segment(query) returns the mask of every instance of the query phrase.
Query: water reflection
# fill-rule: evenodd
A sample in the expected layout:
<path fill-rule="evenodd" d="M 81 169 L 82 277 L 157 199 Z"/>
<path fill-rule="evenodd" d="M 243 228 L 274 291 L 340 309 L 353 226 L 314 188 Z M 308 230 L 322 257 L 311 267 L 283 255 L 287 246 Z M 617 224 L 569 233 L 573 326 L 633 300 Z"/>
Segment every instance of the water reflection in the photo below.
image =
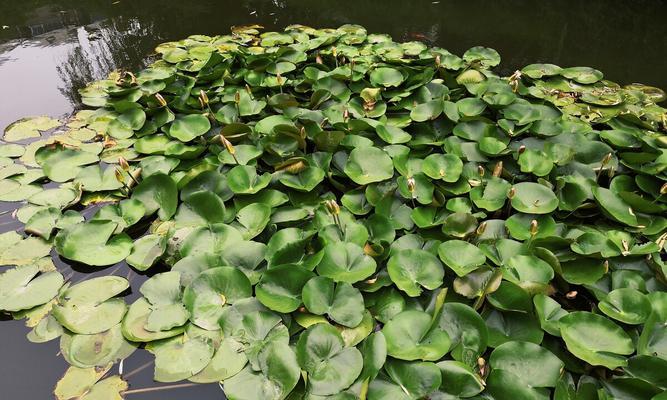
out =
<path fill-rule="evenodd" d="M 197 33 L 208 34 L 226 33 L 231 25 L 258 23 L 270 29 L 279 29 L 293 23 L 332 27 L 347 23 L 359 23 L 374 32 L 390 33 L 396 40 L 420 40 L 460 53 L 475 45 L 495 47 L 503 57 L 503 73 L 532 62 L 551 62 L 565 66 L 588 65 L 601 69 L 608 78 L 624 83 L 638 81 L 667 88 L 666 62 L 667 38 L 667 0 L 466 0 L 416 1 L 394 0 L 341 0 L 331 1 L 295 0 L 140 0 L 1 0 L 0 8 L 0 130 L 22 116 L 43 114 L 58 116 L 69 113 L 79 106 L 78 89 L 116 69 L 137 69 L 146 63 L 156 44 Z M 57 340 L 41 346 L 28 343 L 24 336 L 26 331 L 21 322 L 2 321 L 0 353 L 13 364 L 0 363 L 0 385 L 3 389 L 3 398 L 50 398 L 52 387 L 67 366 L 58 356 Z M 132 396 L 130 400 L 187 398 L 212 399 L 221 397 L 218 385 L 207 385 L 197 389 Z M 133 387 L 151 386 L 152 368 L 146 368 L 132 377 Z M 125 365 L 126 372 L 139 367 L 152 358 L 142 353 L 132 357 Z M 0 220 L 0 232 L 13 229 L 18 225 Z"/>

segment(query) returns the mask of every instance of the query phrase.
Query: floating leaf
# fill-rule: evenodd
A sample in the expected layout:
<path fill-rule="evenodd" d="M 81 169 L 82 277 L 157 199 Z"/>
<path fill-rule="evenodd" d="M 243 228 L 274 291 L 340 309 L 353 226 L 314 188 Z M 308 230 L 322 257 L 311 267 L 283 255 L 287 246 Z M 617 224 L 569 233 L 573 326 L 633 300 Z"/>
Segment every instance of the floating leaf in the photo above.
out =
<path fill-rule="evenodd" d="M 113 235 L 117 227 L 115 222 L 104 220 L 90 220 L 92 221 L 72 225 L 56 234 L 55 243 L 58 253 L 71 260 L 94 266 L 101 266 L 114 264 L 123 260 L 130 254 L 133 246 L 131 238 L 125 233 Z"/>
<path fill-rule="evenodd" d="M 436 257 L 427 251 L 416 249 L 409 249 L 405 250 L 401 250 L 391 257 L 387 263 L 387 269 L 392 280 L 396 285 L 400 289 L 410 296 L 415 297 L 420 295 L 423 287 L 427 289 L 432 290 L 442 285 L 444 270 L 442 265 Z"/>
<path fill-rule="evenodd" d="M 577 357 L 593 365 L 600 365 L 611 369 L 627 365 L 627 356 L 634 351 L 634 346 L 629 336 L 618 326 L 605 317 L 587 312 L 577 311 L 564 316 L 559 321 L 561 335 L 566 344 L 569 351 Z"/>
<path fill-rule="evenodd" d="M 300 337 L 296 347 L 297 358 L 300 366 L 307 373 L 308 387 L 310 392 L 316 395 L 331 395 L 336 394 L 351 385 L 361 372 L 363 365 L 363 359 L 361 353 L 355 347 L 345 347 L 342 337 L 335 328 L 327 324 L 319 323 L 310 327 Z"/>

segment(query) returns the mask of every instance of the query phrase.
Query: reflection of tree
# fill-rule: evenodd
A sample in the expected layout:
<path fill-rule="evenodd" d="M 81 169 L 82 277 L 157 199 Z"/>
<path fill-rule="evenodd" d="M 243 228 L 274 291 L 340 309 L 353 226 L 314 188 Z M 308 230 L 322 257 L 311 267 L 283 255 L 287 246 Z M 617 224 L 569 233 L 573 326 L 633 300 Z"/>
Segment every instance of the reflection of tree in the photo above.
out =
<path fill-rule="evenodd" d="M 258 23 L 269 29 L 280 29 L 289 24 L 300 23 L 318 27 L 334 27 L 346 23 L 362 24 L 371 32 L 388 33 L 397 40 L 424 40 L 459 54 L 478 44 L 496 48 L 503 57 L 503 74 L 530 62 L 554 62 L 567 66 L 578 64 L 595 66 L 607 72 L 610 78 L 626 82 L 632 79 L 645 80 L 656 85 L 667 82 L 660 71 L 664 65 L 663 55 L 666 49 L 667 24 L 662 21 L 667 5 L 664 1 L 632 0 L 614 3 L 614 7 L 609 7 L 608 0 L 599 0 L 558 2 L 514 0 L 470 0 L 463 2 L 442 1 L 438 4 L 428 1 L 382 0 L 343 0 L 329 1 L 297 0 L 202 0 L 190 2 L 179 0 L 2 0 L 0 4 L 0 14 L 9 29 L 0 31 L 0 41 L 31 37 L 36 33 L 52 35 L 54 30 L 85 26 L 87 30 L 75 29 L 70 39 L 80 47 L 73 49 L 61 69 L 61 75 L 67 84 L 63 90 L 71 101 L 77 100 L 76 89 L 86 81 L 103 76 L 113 68 L 137 68 L 157 43 L 168 40 L 177 40 L 192 34 L 225 34 L 231 25 Z"/>
<path fill-rule="evenodd" d="M 65 59 L 57 68 L 64 85 L 60 90 L 75 107 L 80 104 L 79 100 L 78 89 L 93 81 L 106 77 L 108 73 L 116 69 L 126 69 L 135 70 L 145 66 L 147 57 L 158 39 L 154 34 L 153 23 L 149 21 L 145 23 L 136 18 L 128 18 L 120 17 L 77 29 L 77 36 L 76 43 Z"/>

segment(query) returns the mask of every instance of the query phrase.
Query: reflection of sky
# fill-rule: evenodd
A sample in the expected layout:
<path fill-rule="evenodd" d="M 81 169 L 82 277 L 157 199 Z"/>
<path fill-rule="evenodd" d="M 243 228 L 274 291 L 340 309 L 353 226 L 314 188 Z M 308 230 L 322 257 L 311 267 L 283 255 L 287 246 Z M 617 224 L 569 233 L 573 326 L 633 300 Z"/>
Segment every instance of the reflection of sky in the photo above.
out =
<path fill-rule="evenodd" d="M 67 57 L 68 52 L 72 51 L 76 46 L 75 42 L 68 41 L 51 47 L 45 52 L 40 42 L 31 42 L 16 47 L 3 55 L 7 59 L 0 68 L 0 82 L 2 82 L 2 102 L 11 102 L 11 106 L 1 107 L 3 111 L 0 115 L 0 129 L 4 129 L 7 124 L 26 115 L 43 115 L 57 116 L 68 113 L 71 109 L 71 105 L 67 98 L 63 98 L 59 88 L 63 85 L 62 79 L 57 70 L 54 66 Z M 40 87 L 39 92 L 30 92 L 29 87 Z M 30 85 L 25 84 L 24 78 L 30 78 Z"/>

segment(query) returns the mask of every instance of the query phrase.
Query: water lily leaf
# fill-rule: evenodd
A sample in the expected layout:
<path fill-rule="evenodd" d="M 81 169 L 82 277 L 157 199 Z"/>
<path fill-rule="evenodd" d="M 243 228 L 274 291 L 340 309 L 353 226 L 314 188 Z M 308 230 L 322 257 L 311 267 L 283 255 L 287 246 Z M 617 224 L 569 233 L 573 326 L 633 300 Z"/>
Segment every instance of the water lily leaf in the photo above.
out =
<path fill-rule="evenodd" d="M 620 288 L 609 292 L 605 299 L 601 300 L 598 305 L 601 311 L 608 316 L 614 319 L 627 324 L 640 324 L 646 321 L 651 311 L 651 306 L 648 297 L 638 290 L 631 288 Z"/>
<path fill-rule="evenodd" d="M 55 182 L 65 182 L 75 178 L 81 171 L 83 166 L 98 162 L 99 158 L 97 154 L 77 149 L 68 148 L 63 146 L 54 145 L 39 148 L 35 154 L 35 159 L 38 165 L 41 166 L 44 173 L 49 179 Z"/>
<path fill-rule="evenodd" d="M 436 100 L 431 100 L 424 103 L 419 104 L 413 108 L 410 113 L 411 119 L 416 122 L 423 122 L 427 121 L 434 120 L 440 116 L 443 112 L 445 107 L 445 101 L 438 99 Z"/>
<path fill-rule="evenodd" d="M 178 191 L 175 183 L 173 179 L 167 175 L 160 173 L 152 175 L 140 182 L 132 193 L 132 199 L 138 200 L 144 205 L 146 215 L 149 215 L 157 211 L 161 220 L 169 220 L 175 213 L 177 209 L 178 195 Z"/>
<path fill-rule="evenodd" d="M 119 115 L 109 123 L 107 131 L 109 135 L 117 139 L 126 139 L 131 137 L 134 135 L 134 131 L 140 130 L 144 125 L 146 121 L 146 113 L 140 108 L 132 108 Z"/>
<path fill-rule="evenodd" d="M 199 274 L 185 289 L 183 296 L 183 302 L 191 315 L 191 321 L 196 325 L 204 329 L 213 330 L 219 329 L 218 321 L 224 306 L 228 304 L 233 304 L 237 301 L 251 296 L 252 292 L 251 284 L 245 274 L 236 268 L 224 266 L 210 269 Z"/>
<path fill-rule="evenodd" d="M 443 357 L 450 348 L 451 342 L 450 338 L 446 331 L 437 326 L 433 327 L 431 315 L 421 311 L 413 310 L 409 310 L 399 313 L 386 323 L 382 330 L 387 342 L 387 354 L 395 358 L 405 360 L 426 360 L 430 361 L 437 360 Z"/>
<path fill-rule="evenodd" d="M 49 254 L 51 250 L 51 244 L 41 238 L 33 237 L 23 238 L 15 232 L 10 231 L 0 235 L 6 241 L 5 244 L 0 246 L 0 265 L 24 265 L 33 263 Z"/>
<path fill-rule="evenodd" d="M 103 207 L 91 218 L 91 221 L 96 220 L 103 220 L 115 222 L 117 225 L 116 229 L 113 233 L 119 233 L 132 226 L 141 220 L 146 212 L 146 210 L 142 202 L 136 199 L 124 199 L 117 204 L 110 204 Z"/>
<path fill-rule="evenodd" d="M 437 323 L 440 328 L 448 334 L 451 342 L 451 354 L 454 359 L 472 367 L 476 365 L 478 357 L 486 350 L 488 339 L 488 332 L 484 321 L 476 311 L 471 307 L 461 303 L 448 303 L 444 304 L 439 318 Z"/>
<path fill-rule="evenodd" d="M 422 287 L 431 290 L 435 289 L 443 284 L 444 269 L 439 260 L 432 254 L 424 250 L 416 249 L 406 249 L 398 252 L 393 255 L 387 263 L 387 269 L 392 280 L 396 285 L 400 289 L 410 296 L 415 297 L 420 295 L 422 291 Z"/>
<path fill-rule="evenodd" d="M 438 250 L 438 254 L 441 260 L 449 267 L 460 277 L 462 277 L 475 270 L 479 266 L 486 262 L 486 257 L 480 249 L 470 243 L 460 240 L 450 240 L 439 245 Z"/>
<path fill-rule="evenodd" d="M 184 326 L 179 326 L 168 330 L 156 331 L 150 331 L 146 329 L 149 317 L 153 311 L 152 305 L 145 298 L 141 297 L 132 304 L 127 311 L 124 317 L 121 325 L 123 336 L 127 339 L 134 342 L 150 342 L 181 335 L 184 330 Z"/>
<path fill-rule="evenodd" d="M 214 349 L 213 345 L 209 339 L 202 336 L 197 336 L 190 338 L 176 337 L 161 341 L 154 342 L 150 344 L 148 349 L 155 355 L 155 368 L 154 379 L 159 382 L 175 382 L 190 378 L 205 368 L 212 358 L 214 353 Z"/>
<path fill-rule="evenodd" d="M 235 194 L 254 194 L 267 187 L 271 180 L 271 174 L 267 173 L 260 175 L 258 175 L 255 167 L 239 165 L 231 169 L 227 174 L 227 179 L 229 187 Z"/>
<path fill-rule="evenodd" d="M 431 362 L 409 362 L 389 359 L 385 365 L 384 369 L 387 375 L 374 380 L 370 383 L 368 390 L 368 400 L 394 399 L 401 400 L 417 400 L 429 395 L 437 390 L 442 385 L 442 376 L 440 370 L 437 365 Z"/>
<path fill-rule="evenodd" d="M 605 317 L 587 312 L 577 311 L 562 317 L 559 321 L 561 335 L 566 344 L 569 351 L 577 357 L 593 365 L 600 365 L 611 369 L 627 365 L 627 356 L 634 351 L 634 346 L 628 334 L 621 328 Z"/>
<path fill-rule="evenodd" d="M 592 190 L 598 205 L 614 219 L 624 224 L 631 226 L 635 226 L 639 225 L 637 218 L 631 206 L 626 203 L 622 198 L 613 192 L 611 190 L 599 187 L 594 187 Z"/>
<path fill-rule="evenodd" d="M 138 270 L 145 271 L 155 264 L 159 258 L 163 255 L 166 249 L 166 238 L 163 236 L 155 234 L 150 234 L 142 237 L 135 241 L 130 255 L 126 258 L 126 262 Z"/>
<path fill-rule="evenodd" d="M 534 79 L 538 79 L 544 77 L 559 75 L 562 71 L 562 68 L 556 65 L 552 64 L 531 64 L 522 68 L 521 72 L 529 77 Z"/>
<path fill-rule="evenodd" d="M 559 202 L 555 194 L 547 187 L 538 183 L 526 182 L 522 182 L 512 186 L 515 192 L 514 197 L 511 198 L 511 203 L 513 208 L 522 213 L 535 214 L 546 214 L 554 211 L 557 207 Z"/>
<path fill-rule="evenodd" d="M 168 133 L 171 137 L 179 140 L 182 142 L 189 142 L 198 137 L 203 135 L 211 129 L 211 125 L 209 120 L 206 116 L 199 114 L 190 114 L 182 116 L 179 114 L 168 129 Z"/>
<path fill-rule="evenodd" d="M 412 137 L 409 133 L 398 127 L 393 125 L 382 124 L 378 124 L 375 128 L 378 136 L 384 141 L 390 144 L 395 144 L 406 143 L 410 141 Z"/>
<path fill-rule="evenodd" d="M 40 275 L 39 267 L 35 265 L 28 265 L 10 269 L 0 275 L 0 310 L 12 312 L 29 309 L 47 303 L 57 295 L 64 282 L 64 278 L 59 272 L 53 271 L 42 273 Z"/>
<path fill-rule="evenodd" d="M 54 390 L 54 393 L 57 400 L 69 400 L 74 398 L 84 400 L 122 400 L 124 391 L 128 389 L 128 383 L 118 376 L 113 376 L 100 380 L 107 374 L 111 367 L 110 365 L 102 368 L 82 368 L 70 366 L 62 377 L 58 382 Z"/>
<path fill-rule="evenodd" d="M 26 139 L 40 137 L 40 131 L 46 131 L 54 128 L 60 126 L 60 121 L 44 116 L 39 116 L 37 117 L 33 117 L 21 119 L 7 126 L 4 131 L 3 140 L 10 142 L 20 141 Z"/>
<path fill-rule="evenodd" d="M 547 284 L 554 276 L 554 272 L 549 264 L 536 256 L 524 255 L 515 255 L 508 259 L 503 269 L 503 277 L 509 281 L 520 285 L 534 283 L 538 283 Z"/>
<path fill-rule="evenodd" d="M 484 390 L 484 383 L 481 377 L 474 372 L 470 366 L 457 361 L 448 360 L 442 361 L 436 364 L 441 371 L 443 384 L 440 386 L 440 390 L 453 396 L 460 398 L 467 398 L 475 396 Z"/>
<path fill-rule="evenodd" d="M 259 282 L 255 288 L 255 294 L 258 300 L 267 307 L 275 311 L 285 313 L 295 311 L 302 303 L 302 288 L 314 275 L 311 271 L 297 265 L 287 264 L 271 268 L 264 273 Z"/>
<path fill-rule="evenodd" d="M 36 317 L 39 321 L 25 337 L 32 343 L 45 343 L 61 336 L 64 332 L 64 328 L 58 322 L 53 315 L 49 314 L 45 316 L 43 314 Z M 53 303 L 50 302 L 31 310 L 27 312 L 31 314 L 37 310 L 48 310 L 44 312 L 49 312 Z M 34 323 L 29 316 L 25 326 L 30 326 Z"/>
<path fill-rule="evenodd" d="M 561 360 L 548 350 L 534 343 L 513 341 L 505 343 L 497 347 L 491 354 L 489 360 L 489 364 L 492 369 L 499 369 L 516 375 L 526 386 L 533 387 L 555 387 L 564 364 Z"/>
<path fill-rule="evenodd" d="M 387 153 L 375 147 L 361 147 L 352 150 L 344 168 L 345 174 L 356 183 L 362 185 L 366 185 L 370 183 L 383 181 L 389 179 L 393 176 L 393 172 L 394 168 L 391 159 Z"/>
<path fill-rule="evenodd" d="M 53 314 L 62 325 L 72 332 L 88 335 L 95 334 L 108 330 L 115 326 L 122 320 L 127 308 L 123 299 L 114 297 L 129 288 L 129 283 L 126 279 L 115 276 L 104 276 L 87 280 L 72 286 L 60 294 L 58 303 L 53 307 Z"/>
<path fill-rule="evenodd" d="M 531 342 L 538 344 L 542 342 L 545 333 L 540 328 L 539 322 L 529 314 L 522 312 L 514 312 L 510 311 L 502 312 L 495 310 L 484 311 L 482 315 L 486 323 L 488 331 L 488 344 L 492 347 L 497 347 L 506 342 L 515 340 Z"/>
<path fill-rule="evenodd" d="M 595 69 L 588 67 L 571 67 L 563 69 L 560 73 L 564 78 L 572 79 L 577 82 L 584 84 L 591 84 L 597 82 L 603 78 L 603 73 Z"/>
<path fill-rule="evenodd" d="M 207 226 L 210 224 L 224 223 L 226 220 L 226 209 L 223 200 L 216 194 L 212 192 L 202 190 L 189 195 L 178 208 L 174 220 L 177 227 L 192 226 Z"/>
<path fill-rule="evenodd" d="M 452 183 L 458 181 L 463 169 L 463 162 L 457 156 L 450 154 L 432 154 L 425 158 L 422 165 L 423 173 L 433 179 L 438 179 Z"/>
<path fill-rule="evenodd" d="M 543 294 L 538 294 L 533 297 L 533 301 L 536 313 L 540 322 L 542 329 L 554 336 L 560 336 L 560 328 L 558 322 L 563 316 L 569 313 L 563 309 L 558 302 Z"/>
<path fill-rule="evenodd" d="M 94 266 L 101 266 L 114 264 L 123 260 L 130 254 L 133 246 L 131 238 L 125 233 L 113 235 L 117 227 L 117 223 L 106 220 L 90 220 L 92 221 L 72 225 L 60 231 L 55 237 L 55 247 L 59 254 L 69 259 Z"/>
<path fill-rule="evenodd" d="M 61 337 L 60 348 L 64 358 L 69 364 L 80 368 L 103 367 L 110 363 L 114 363 L 129 357 L 136 349 L 137 345 L 129 342 L 123 337 L 119 323 L 108 330 L 95 334 L 75 334 L 65 331 Z"/>
<path fill-rule="evenodd" d="M 340 333 L 331 325 L 320 323 L 310 326 L 300 337 L 296 347 L 296 355 L 300 366 L 307 373 L 308 388 L 310 392 L 316 395 L 331 395 L 336 394 L 351 385 L 362 371 L 363 365 L 362 354 L 354 347 L 346 347 Z"/>
<path fill-rule="evenodd" d="M 517 376 L 513 373 L 502 369 L 492 370 L 487 380 L 487 392 L 496 398 L 516 398 L 536 400 L 545 400 L 550 399 L 546 390 L 535 389 L 527 385 Z"/>
<path fill-rule="evenodd" d="M 323 276 L 319 276 L 311 279 L 304 285 L 302 292 L 302 297 L 304 305 L 310 312 L 318 315 L 322 315 L 326 314 L 329 318 L 339 324 L 352 328 L 358 326 L 362 321 L 364 309 L 364 300 L 359 290 L 355 288 L 350 284 L 345 282 L 341 282 L 337 284 L 331 279 Z"/>
<path fill-rule="evenodd" d="M 485 67 L 493 67 L 499 64 L 501 59 L 500 56 L 496 50 L 489 48 L 480 46 L 476 46 L 471 48 L 464 53 L 462 57 L 464 61 L 470 64 L 478 63 Z"/>
<path fill-rule="evenodd" d="M 35 212 L 26 223 L 25 228 L 26 232 L 39 236 L 48 241 L 62 216 L 60 209 L 53 207 L 48 207 Z M 78 223 L 83 221 L 83 218 L 76 212 L 69 210 L 67 215 L 73 216 L 72 223 Z"/>
<path fill-rule="evenodd" d="M 242 233 L 245 239 L 251 239 L 260 234 L 269 223 L 271 215 L 271 208 L 265 204 L 255 203 L 256 204 L 251 204 L 240 209 L 237 213 L 236 218 L 239 224 L 237 227 Z"/>
<path fill-rule="evenodd" d="M 243 350 L 244 345 L 232 338 L 223 338 L 220 342 L 216 349 L 213 357 L 207 366 L 197 374 L 188 379 L 192 382 L 199 383 L 212 383 L 225 380 L 239 373 L 243 368 L 247 364 L 248 360 Z"/>
<path fill-rule="evenodd" d="M 382 332 L 378 331 L 369 335 L 358 347 L 363 357 L 363 368 L 357 380 L 357 382 L 367 379 L 372 380 L 377 376 L 387 359 L 386 340 Z"/>
<path fill-rule="evenodd" d="M 25 152 L 25 147 L 21 145 L 17 144 L 2 144 L 0 147 L 0 157 L 9 157 L 14 158 L 22 156 Z"/>
<path fill-rule="evenodd" d="M 115 168 L 109 167 L 103 170 L 99 165 L 93 165 L 81 169 L 77 176 L 76 176 L 73 183 L 81 185 L 82 190 L 90 192 L 105 191 L 117 190 L 123 187 L 123 184 L 116 179 Z"/>
<path fill-rule="evenodd" d="M 238 109 L 240 116 L 249 116 L 258 114 L 265 108 L 267 103 L 262 100 L 257 100 L 253 99 L 251 95 L 245 90 L 237 92 L 239 94 Z M 290 63 L 277 63 L 281 65 L 274 64 L 274 71 L 278 73 L 282 73 L 281 70 L 285 70 L 287 73 L 287 67 L 290 66 L 294 67 L 294 64 Z"/>
<path fill-rule="evenodd" d="M 325 176 L 325 171 L 320 168 L 314 167 L 307 167 L 296 174 L 283 174 L 279 179 L 280 182 L 287 187 L 301 191 L 308 192 L 312 191 L 316 186 L 322 182 Z"/>
<path fill-rule="evenodd" d="M 272 343 L 260 354 L 261 364 L 261 369 L 257 371 L 253 370 L 250 366 L 246 366 L 241 372 L 224 381 L 225 396 L 231 400 L 252 400 L 256 399 L 279 400 L 284 400 L 296 385 L 300 376 L 300 368 L 293 350 L 286 343 Z"/>
<path fill-rule="evenodd" d="M 317 272 L 321 275 L 332 279 L 337 282 L 342 282 L 355 283 L 365 279 L 372 275 L 376 271 L 377 265 L 373 258 L 364 253 L 363 249 L 354 243 L 345 242 L 329 243 L 323 250 L 323 255 L 317 267 Z"/>
<path fill-rule="evenodd" d="M 404 81 L 404 77 L 402 73 L 398 70 L 393 68 L 384 67 L 380 67 L 373 70 L 370 74 L 370 81 L 374 86 L 394 87 L 398 86 Z"/>
<path fill-rule="evenodd" d="M 525 149 L 519 156 L 518 163 L 522 172 L 535 174 L 533 175 L 541 177 L 548 175 L 554 167 L 554 163 L 547 154 L 542 151 L 530 149 Z"/>

